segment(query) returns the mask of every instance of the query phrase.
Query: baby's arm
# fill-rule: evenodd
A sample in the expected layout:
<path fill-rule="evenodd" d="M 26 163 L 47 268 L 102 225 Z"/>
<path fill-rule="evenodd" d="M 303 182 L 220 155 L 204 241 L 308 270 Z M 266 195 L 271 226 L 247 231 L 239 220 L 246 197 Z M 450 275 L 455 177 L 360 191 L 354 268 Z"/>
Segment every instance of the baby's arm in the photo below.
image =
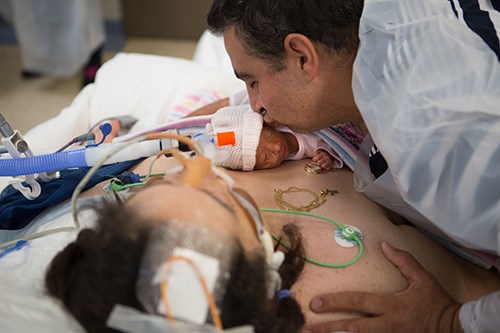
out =
<path fill-rule="evenodd" d="M 335 168 L 339 169 L 343 167 L 343 161 L 333 149 L 323 140 L 319 136 L 315 134 L 300 134 L 294 133 L 299 143 L 299 151 L 303 152 L 301 156 L 296 156 L 295 160 L 296 159 L 307 157 L 312 158 L 312 161 L 318 164 L 323 170 L 328 171 Z"/>
<path fill-rule="evenodd" d="M 317 149 L 312 157 L 312 161 L 318 164 L 323 170 L 327 171 L 331 170 L 333 166 L 333 162 L 332 157 L 329 153 L 322 149 Z"/>
<path fill-rule="evenodd" d="M 237 106 L 245 104 L 249 104 L 248 94 L 247 94 L 246 90 L 243 90 L 231 95 L 230 97 L 221 99 L 200 108 L 187 115 L 188 117 L 213 114 L 223 107 L 232 106 Z"/>
<path fill-rule="evenodd" d="M 216 101 L 210 104 L 204 106 L 192 112 L 185 117 L 189 117 L 205 115 L 209 115 L 214 113 L 219 110 L 219 109 L 224 107 L 229 106 L 229 98 L 225 98 Z"/>

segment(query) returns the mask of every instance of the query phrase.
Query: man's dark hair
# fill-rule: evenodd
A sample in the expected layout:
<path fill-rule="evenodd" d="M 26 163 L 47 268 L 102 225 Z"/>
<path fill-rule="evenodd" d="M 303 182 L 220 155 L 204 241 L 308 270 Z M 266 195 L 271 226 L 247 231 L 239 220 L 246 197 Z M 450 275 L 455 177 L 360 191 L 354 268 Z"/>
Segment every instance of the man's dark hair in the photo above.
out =
<path fill-rule="evenodd" d="M 146 311 L 138 300 L 135 293 L 137 279 L 141 262 L 150 234 L 153 229 L 152 224 L 142 219 L 124 205 L 103 202 L 100 206 L 94 208 L 97 213 L 97 227 L 93 229 L 84 229 L 78 235 L 77 239 L 55 256 L 47 271 L 45 282 L 49 295 L 58 298 L 88 332 L 117 332 L 106 326 L 106 322 L 115 304 L 133 307 L 141 311 Z M 249 324 L 254 326 L 257 333 L 262 332 L 280 333 L 285 332 L 298 332 L 304 324 L 304 318 L 296 299 L 268 300 L 267 295 L 267 266 L 262 255 L 245 252 L 237 241 L 231 257 L 230 276 L 220 310 L 222 324 L 226 328 Z M 297 279 L 303 268 L 303 248 L 299 233 L 296 228 L 288 226 L 284 230 L 284 235 L 290 243 L 296 243 L 286 256 L 285 262 L 279 270 L 283 281 L 282 288 L 289 289 Z"/>
<path fill-rule="evenodd" d="M 324 46 L 332 52 L 356 52 L 359 43 L 358 32 L 360 19 L 363 6 L 363 0 L 214 0 L 207 17 L 208 30 L 217 35 L 221 35 L 227 27 L 234 26 L 237 37 L 248 54 L 265 60 L 274 70 L 279 71 L 283 69 L 284 47 L 283 43 L 286 36 L 291 33 L 299 33 L 304 35 L 314 42 Z"/>

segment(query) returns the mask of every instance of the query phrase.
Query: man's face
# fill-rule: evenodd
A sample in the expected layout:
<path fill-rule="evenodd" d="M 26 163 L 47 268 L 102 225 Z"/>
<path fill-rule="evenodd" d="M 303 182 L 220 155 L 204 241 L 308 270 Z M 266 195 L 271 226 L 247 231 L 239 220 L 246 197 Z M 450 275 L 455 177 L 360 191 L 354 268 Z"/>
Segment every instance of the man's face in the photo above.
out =
<path fill-rule="evenodd" d="M 355 107 L 351 90 L 350 69 L 345 81 L 346 74 L 329 73 L 332 61 L 321 67 L 322 73 L 316 77 L 307 76 L 297 59 L 292 56 L 285 58 L 285 69 L 278 72 L 273 71 L 262 59 L 247 54 L 241 44 L 236 35 L 233 27 L 228 27 L 224 33 L 225 46 L 232 63 L 236 76 L 245 82 L 253 111 L 258 112 L 262 109 L 266 110 L 264 121 L 268 124 L 275 127 L 281 125 L 287 126 L 293 131 L 300 133 L 307 133 L 324 128 L 341 121 L 357 121 L 350 114 L 346 116 L 346 111 L 351 112 Z M 337 88 L 336 85 L 341 85 L 341 94 Z"/>

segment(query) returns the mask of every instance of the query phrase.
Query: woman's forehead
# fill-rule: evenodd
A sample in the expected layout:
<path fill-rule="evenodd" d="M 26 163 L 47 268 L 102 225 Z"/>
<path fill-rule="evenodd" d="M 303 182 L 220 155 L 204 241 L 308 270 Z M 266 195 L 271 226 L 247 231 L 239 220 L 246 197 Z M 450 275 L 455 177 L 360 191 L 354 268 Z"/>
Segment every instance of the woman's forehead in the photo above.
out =
<path fill-rule="evenodd" d="M 163 220 L 167 218 L 185 219 L 192 221 L 201 221 L 209 219 L 236 219 L 233 209 L 234 205 L 228 195 L 218 187 L 212 186 L 210 190 L 204 187 L 196 189 L 188 185 L 182 184 L 173 184 L 162 181 L 158 181 L 151 185 L 144 188 L 127 201 L 127 205 L 143 216 L 153 218 L 156 220 Z"/>
<path fill-rule="evenodd" d="M 260 243 L 255 217 L 248 213 L 247 208 L 243 207 L 235 197 L 236 193 L 231 193 L 223 181 L 214 177 L 210 177 L 203 182 L 198 189 L 182 182 L 174 184 L 165 181 L 161 181 L 142 190 L 131 198 L 126 204 L 146 220 L 152 221 L 153 225 L 160 223 L 165 223 L 173 219 L 205 227 L 217 233 L 227 234 L 238 238 L 245 249 L 257 249 Z M 237 189 L 232 189 L 245 199 L 257 209 L 254 200 Z"/>
<path fill-rule="evenodd" d="M 203 178 L 198 188 L 189 185 L 185 181 L 183 172 L 177 172 L 175 173 L 167 174 L 163 177 L 159 178 L 152 178 L 146 182 L 145 186 L 136 194 L 144 195 L 144 191 L 148 193 L 145 195 L 152 195 L 164 192 L 164 195 L 176 197 L 181 194 L 195 195 L 203 195 L 203 193 L 222 193 L 227 192 L 225 184 L 221 181 L 212 173 L 210 173 Z"/>

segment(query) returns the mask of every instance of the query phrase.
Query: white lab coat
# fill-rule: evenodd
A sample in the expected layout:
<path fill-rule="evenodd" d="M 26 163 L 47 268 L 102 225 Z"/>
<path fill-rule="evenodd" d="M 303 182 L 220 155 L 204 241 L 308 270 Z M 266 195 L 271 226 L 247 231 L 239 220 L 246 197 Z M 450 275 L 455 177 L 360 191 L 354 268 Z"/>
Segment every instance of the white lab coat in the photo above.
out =
<path fill-rule="evenodd" d="M 377 180 L 371 175 L 365 159 L 360 158 L 355 169 L 355 186 L 374 200 L 406 217 L 417 225 L 454 240 L 463 246 L 499 254 L 500 192 L 500 55 L 493 50 L 499 49 L 500 13 L 491 7 L 497 0 L 479 0 L 477 13 L 483 13 L 497 31 L 488 37 L 492 48 L 472 29 L 461 7 L 462 0 L 443 1 L 431 0 L 366 0 L 360 26 L 360 48 L 354 65 L 353 84 L 355 99 L 372 137 L 388 163 L 390 169 Z M 496 293 L 477 302 L 472 302 L 462 307 L 460 317 L 466 332 L 494 332 L 500 327 L 500 294 Z M 363 146 L 369 149 L 370 141 Z"/>
<path fill-rule="evenodd" d="M 11 0 L 12 12 L 12 19 L 17 39 L 19 43 L 23 70 L 38 72 L 42 74 L 60 77 L 72 76 L 86 64 L 93 52 L 104 43 L 105 37 L 103 18 L 99 0 Z"/>

